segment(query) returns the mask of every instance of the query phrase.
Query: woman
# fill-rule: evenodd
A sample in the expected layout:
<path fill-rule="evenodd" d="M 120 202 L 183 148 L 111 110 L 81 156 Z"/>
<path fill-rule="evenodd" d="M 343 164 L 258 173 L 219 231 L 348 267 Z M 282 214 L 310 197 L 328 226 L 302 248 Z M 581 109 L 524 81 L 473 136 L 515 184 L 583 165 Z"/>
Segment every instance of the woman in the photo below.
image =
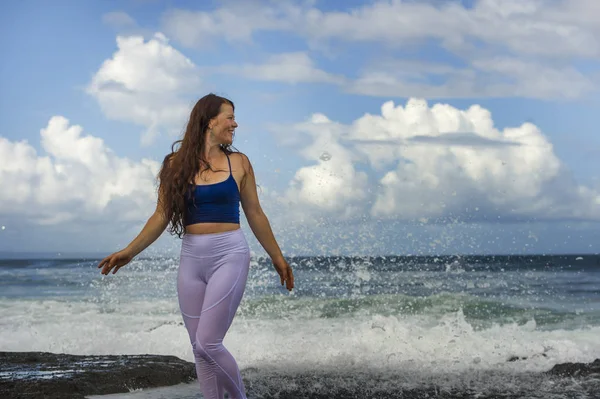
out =
<path fill-rule="evenodd" d="M 205 398 L 222 398 L 225 390 L 233 398 L 246 398 L 244 386 L 236 361 L 222 343 L 243 295 L 248 273 L 250 257 L 248 246 L 239 224 L 239 206 L 240 202 L 252 231 L 271 259 L 283 285 L 290 291 L 294 288 L 294 279 L 292 270 L 284 258 L 259 203 L 253 169 L 249 160 L 243 153 L 231 151 L 235 127 L 234 104 L 229 100 L 210 93 L 198 101 L 192 110 L 184 137 L 173 144 L 172 152 L 165 157 L 158 177 L 160 182 L 156 209 L 140 233 L 126 248 L 103 259 L 98 266 L 103 274 L 115 273 L 156 240 L 168 226 L 171 234 L 183 236 L 177 285 L 179 305 L 192 345 L 198 378 Z M 174 147 L 179 143 L 180 147 L 175 152 Z"/>

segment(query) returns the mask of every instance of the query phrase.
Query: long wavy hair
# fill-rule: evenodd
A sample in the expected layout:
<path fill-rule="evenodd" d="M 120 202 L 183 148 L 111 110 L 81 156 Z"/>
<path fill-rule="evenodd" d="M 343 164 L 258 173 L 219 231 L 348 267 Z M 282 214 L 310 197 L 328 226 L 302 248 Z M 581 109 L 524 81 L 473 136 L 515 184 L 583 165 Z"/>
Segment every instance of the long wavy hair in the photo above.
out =
<path fill-rule="evenodd" d="M 220 113 L 222 104 L 228 104 L 235 108 L 231 100 L 210 93 L 198 100 L 192 110 L 183 138 L 174 142 L 171 148 L 171 152 L 164 159 L 158 175 L 160 196 L 162 209 L 169 222 L 168 232 L 181 238 L 185 231 L 186 196 L 190 191 L 196 175 L 213 169 L 205 156 L 205 139 L 210 121 Z M 221 145 L 221 149 L 228 155 L 237 150 L 229 145 Z"/>

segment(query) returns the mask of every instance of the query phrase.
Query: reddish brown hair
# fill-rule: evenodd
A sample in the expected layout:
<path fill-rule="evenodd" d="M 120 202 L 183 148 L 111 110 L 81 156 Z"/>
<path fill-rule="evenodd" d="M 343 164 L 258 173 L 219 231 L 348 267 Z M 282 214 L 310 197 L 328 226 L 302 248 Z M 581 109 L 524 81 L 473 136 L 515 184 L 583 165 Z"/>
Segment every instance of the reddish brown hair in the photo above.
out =
<path fill-rule="evenodd" d="M 159 181 L 159 202 L 166 217 L 169 221 L 168 233 L 176 235 L 181 238 L 185 230 L 184 221 L 186 205 L 186 195 L 198 172 L 212 169 L 205 155 L 205 138 L 210 121 L 220 113 L 222 104 L 229 104 L 235 109 L 233 102 L 228 99 L 211 93 L 198 100 L 191 112 L 190 117 L 183 138 L 174 142 L 171 149 L 171 153 L 164 158 L 158 177 Z M 222 150 L 228 155 L 234 152 L 231 145 L 221 145 Z M 179 148 L 175 149 L 178 144 Z"/>

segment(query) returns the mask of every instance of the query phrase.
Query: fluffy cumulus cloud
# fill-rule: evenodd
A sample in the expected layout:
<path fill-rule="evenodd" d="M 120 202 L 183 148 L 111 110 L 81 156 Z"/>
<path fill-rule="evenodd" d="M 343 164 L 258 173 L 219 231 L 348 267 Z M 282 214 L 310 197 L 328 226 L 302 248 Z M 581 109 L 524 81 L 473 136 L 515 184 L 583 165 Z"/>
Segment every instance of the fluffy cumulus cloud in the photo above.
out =
<path fill-rule="evenodd" d="M 573 59 L 598 65 L 600 54 L 600 5 L 594 0 L 476 0 L 471 7 L 458 2 L 376 1 L 342 10 L 322 10 L 313 2 L 226 2 L 213 11 L 172 10 L 165 14 L 163 23 L 165 31 L 180 43 L 189 46 L 203 46 L 221 39 L 245 44 L 266 33 L 297 35 L 306 39 L 312 49 L 335 49 L 336 42 L 381 44 L 379 54 L 386 54 L 390 59 L 370 59 L 358 72 L 356 81 L 348 83 L 347 90 L 354 93 L 377 96 L 466 97 L 489 96 L 495 97 L 514 96 L 537 98 L 574 98 L 584 96 L 598 88 L 599 78 L 592 68 L 578 68 Z M 424 42 L 450 55 L 451 63 L 440 65 L 423 62 L 415 54 L 413 62 L 406 62 L 407 54 L 403 54 L 403 64 L 399 65 L 395 52 Z"/>
<path fill-rule="evenodd" d="M 160 166 L 157 162 L 146 159 L 136 162 L 117 156 L 100 138 L 84 134 L 81 126 L 73 125 L 63 116 L 54 116 L 41 131 L 41 143 L 44 153 L 38 154 L 35 148 L 25 141 L 10 141 L 0 136 L 0 186 L 8 189 L 0 190 L 0 215 L 19 214 L 23 221 L 28 219 L 38 224 L 51 225 L 74 221 L 81 223 L 95 223 L 111 219 L 124 222 L 139 221 L 148 217 L 155 205 L 155 177 Z"/>
<path fill-rule="evenodd" d="M 388 102 L 383 104 L 380 115 L 366 114 L 348 126 L 333 122 L 323 115 L 314 115 L 309 121 L 293 126 L 297 134 L 310 137 L 300 153 L 312 163 L 298 170 L 283 199 L 299 215 L 311 215 L 315 218 L 355 219 L 360 218 L 434 222 L 549 220 L 600 220 L 600 192 L 577 184 L 553 151 L 553 146 L 542 132 L 531 123 L 499 130 L 494 125 L 491 113 L 476 104 L 464 111 L 442 103 L 431 105 L 420 99 L 411 99 L 403 106 Z"/>
<path fill-rule="evenodd" d="M 307 159 L 314 163 L 297 171 L 283 200 L 294 208 L 298 203 L 303 205 L 300 214 L 304 217 L 318 217 L 320 212 L 324 212 L 330 217 L 347 219 L 354 217 L 357 213 L 362 211 L 362 204 L 367 198 L 367 176 L 364 172 L 356 171 L 354 165 L 355 157 L 352 151 L 339 142 L 340 132 L 340 126 L 332 122 L 324 115 L 316 114 L 307 123 L 299 125 L 295 128 L 312 136 L 311 144 L 305 147 L 301 153 Z"/>
<path fill-rule="evenodd" d="M 180 52 L 171 46 L 164 34 L 158 33 L 147 41 L 141 36 L 117 37 L 118 49 L 111 58 L 106 60 L 92 78 L 87 91 L 98 101 L 107 118 L 132 122 L 146 128 L 141 142 L 148 145 L 162 131 L 179 133 L 191 108 L 191 102 L 201 83 L 197 66 Z"/>

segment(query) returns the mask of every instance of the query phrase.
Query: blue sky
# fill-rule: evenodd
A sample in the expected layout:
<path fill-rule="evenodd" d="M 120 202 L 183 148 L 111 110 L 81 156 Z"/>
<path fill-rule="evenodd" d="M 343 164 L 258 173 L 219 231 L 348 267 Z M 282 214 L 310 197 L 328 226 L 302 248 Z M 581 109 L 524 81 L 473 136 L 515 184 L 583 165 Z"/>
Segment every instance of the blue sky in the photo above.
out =
<path fill-rule="evenodd" d="M 32 1 L 13 2 L 0 5 L 0 47 L 4 55 L 0 70 L 0 235 L 0 251 L 113 251 L 132 240 L 154 208 L 155 169 L 185 125 L 186 114 L 197 99 L 210 91 L 227 96 L 236 103 L 236 147 L 251 158 L 261 186 L 261 200 L 284 251 L 289 254 L 324 253 L 516 253 L 597 252 L 600 214 L 600 139 L 593 110 L 599 107 L 600 10 L 594 1 L 350 1 L 193 1 L 129 0 L 116 2 Z M 176 251 L 179 243 L 165 234 L 151 250 Z M 262 252 L 244 222 L 253 250 Z"/>

